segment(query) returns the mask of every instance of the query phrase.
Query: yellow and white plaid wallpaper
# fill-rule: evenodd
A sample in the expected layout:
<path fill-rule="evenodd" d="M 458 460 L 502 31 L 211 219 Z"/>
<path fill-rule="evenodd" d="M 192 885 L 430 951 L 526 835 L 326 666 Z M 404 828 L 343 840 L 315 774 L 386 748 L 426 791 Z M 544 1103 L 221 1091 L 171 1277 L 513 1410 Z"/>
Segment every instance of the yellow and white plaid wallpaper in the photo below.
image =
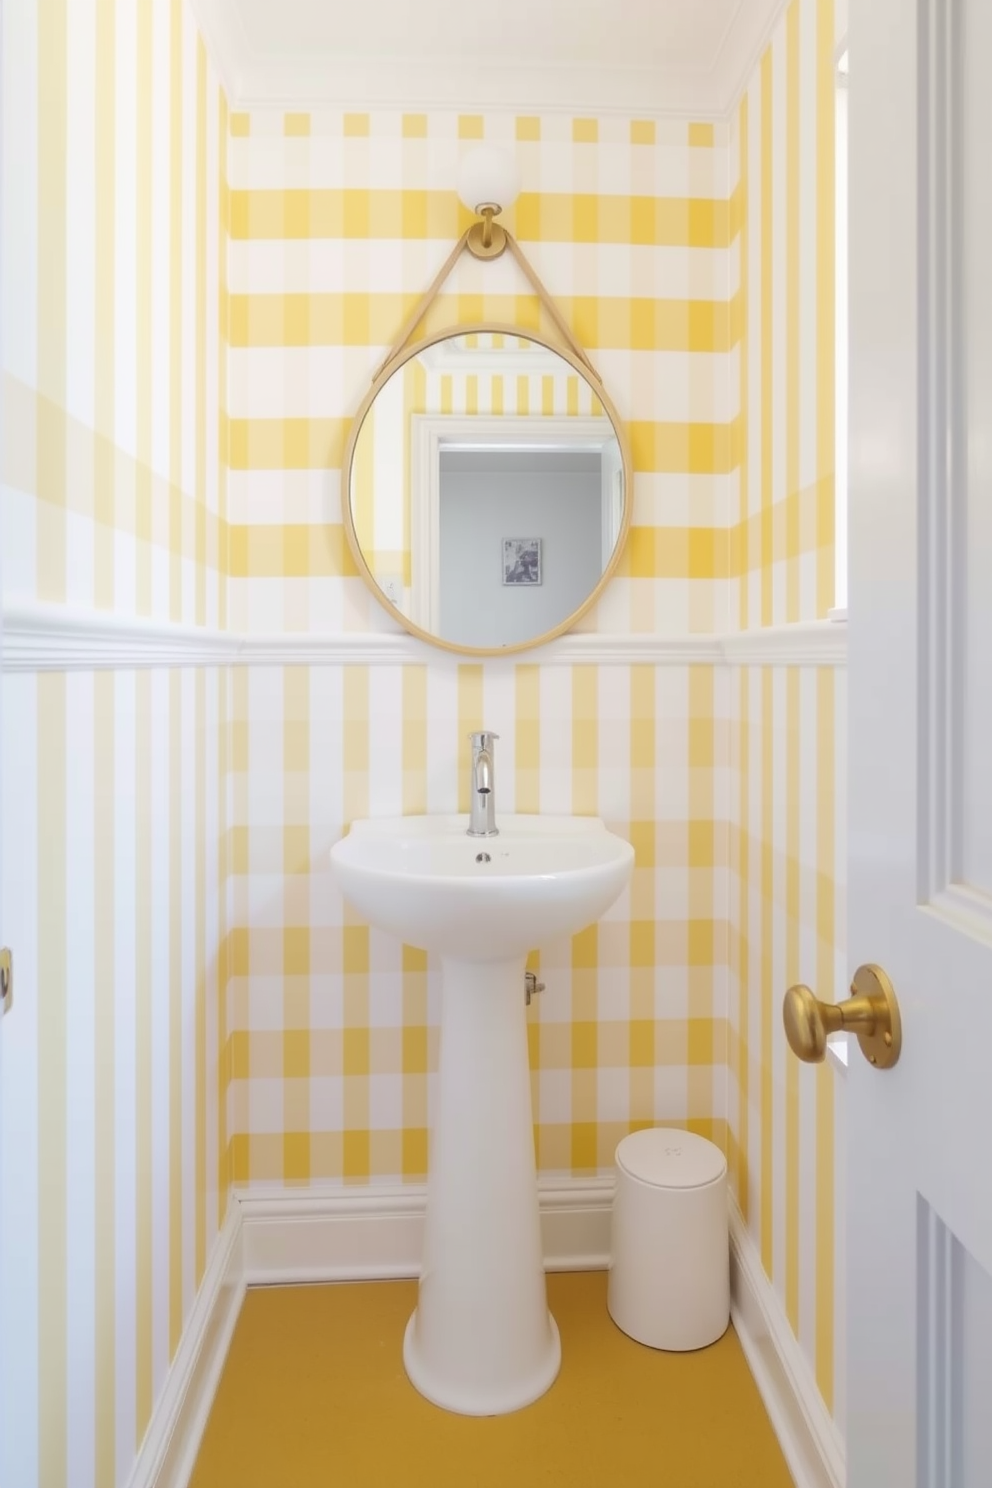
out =
<path fill-rule="evenodd" d="M 502 809 L 598 813 L 636 845 L 634 883 L 601 925 L 540 953 L 547 990 L 529 1010 L 538 1159 L 543 1172 L 588 1173 L 609 1167 L 617 1139 L 638 1123 L 683 1122 L 726 1145 L 745 1217 L 826 1400 L 841 1412 L 834 1077 L 785 1060 L 777 1006 L 792 971 L 823 986 L 842 961 L 844 675 L 827 670 L 485 662 L 432 657 L 425 663 L 5 677 L 3 923 L 17 925 L 19 1013 L 5 1028 L 4 1161 L 4 1313 L 31 1364 L 4 1393 L 3 1481 L 111 1485 L 126 1479 L 225 1207 L 229 1182 L 258 1185 L 418 1180 L 425 1172 L 437 1025 L 435 967 L 350 917 L 329 879 L 326 850 L 356 815 L 466 807 L 466 732 L 484 722 L 499 731 Z M 794 0 L 731 125 L 499 115 L 228 113 L 183 0 L 7 0 L 3 94 L 20 146 L 5 180 L 4 363 L 4 595 L 253 632 L 374 632 L 391 626 L 351 568 L 341 524 L 339 466 L 349 421 L 399 327 L 466 220 L 452 190 L 459 151 L 480 137 L 514 144 L 525 188 L 508 221 L 600 371 L 629 431 L 636 477 L 634 524 L 622 568 L 587 625 L 600 631 L 676 636 L 820 617 L 830 605 L 832 434 L 832 4 Z M 429 324 L 497 319 L 537 327 L 540 307 L 510 262 L 461 262 Z M 68 996 L 70 929 L 74 972 L 92 994 Z"/>
<path fill-rule="evenodd" d="M 540 966 L 547 988 L 529 1012 L 538 1163 L 543 1172 L 592 1173 L 611 1167 L 616 1142 L 634 1126 L 664 1120 L 689 1124 L 725 1145 L 726 925 L 720 911 L 727 891 L 728 721 L 725 677 L 709 666 L 689 667 L 432 663 L 428 665 L 237 669 L 233 685 L 232 820 L 233 921 L 229 1020 L 232 1042 L 231 1128 L 235 1184 L 424 1179 L 438 1017 L 436 964 L 355 919 L 343 905 L 329 870 L 328 850 L 353 818 L 370 814 L 467 810 L 467 733 L 485 722 L 499 733 L 500 810 L 600 814 L 636 846 L 632 888 L 595 928 L 541 948 Z"/>
<path fill-rule="evenodd" d="M 804 1067 L 788 1052 L 781 1021 L 782 994 L 794 981 L 807 981 L 825 999 L 846 995 L 846 672 L 843 668 L 745 667 L 730 673 L 731 748 L 728 1110 L 730 1170 L 743 1216 L 827 1405 L 843 1425 L 843 1251 L 842 1090 L 833 1066 Z M 832 0 L 791 0 L 747 88 L 736 117 L 731 149 L 738 159 L 741 455 L 738 522 L 731 539 L 730 620 L 745 629 L 825 617 L 833 602 L 834 348 L 834 8 Z"/>
<path fill-rule="evenodd" d="M 218 1091 L 226 975 L 226 670 L 128 670 L 3 676 L 2 919 L 17 964 L 16 1006 L 4 1021 L 2 1246 L 3 1388 L 0 1398 L 0 1481 L 12 1488 L 110 1488 L 126 1482 L 195 1299 L 227 1202 L 227 1143 Z M 184 0 L 6 0 L 3 9 L 4 238 L 2 260 L 3 373 L 2 550 L 4 600 L 15 605 L 38 601 L 214 627 L 227 621 L 220 411 L 225 366 L 218 304 L 223 278 L 221 179 L 227 143 L 226 105 Z"/>
<path fill-rule="evenodd" d="M 229 359 L 231 616 L 236 628 L 253 631 L 380 630 L 392 625 L 352 569 L 341 524 L 340 468 L 349 422 L 405 320 L 469 219 L 453 191 L 459 154 L 480 138 L 511 144 L 520 162 L 524 190 L 506 219 L 594 362 L 628 429 L 637 484 L 635 524 L 619 575 L 588 622 L 592 629 L 678 634 L 724 628 L 729 521 L 736 520 L 735 425 L 739 381 L 728 292 L 733 210 L 728 188 L 728 128 L 635 120 L 393 113 L 288 115 L 261 111 L 232 115 L 230 146 Z M 510 256 L 485 265 L 464 254 L 429 314 L 426 328 L 490 320 L 537 328 L 540 304 Z"/>

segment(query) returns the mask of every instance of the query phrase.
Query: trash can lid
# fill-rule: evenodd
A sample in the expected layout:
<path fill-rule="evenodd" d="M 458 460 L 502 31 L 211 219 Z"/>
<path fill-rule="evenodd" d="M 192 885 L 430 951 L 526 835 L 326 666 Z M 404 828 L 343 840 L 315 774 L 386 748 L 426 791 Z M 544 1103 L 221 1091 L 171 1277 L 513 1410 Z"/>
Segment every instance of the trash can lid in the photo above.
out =
<path fill-rule="evenodd" d="M 690 1188 L 708 1185 L 723 1177 L 727 1167 L 724 1155 L 715 1144 L 693 1133 L 678 1128 L 654 1127 L 630 1134 L 619 1143 L 616 1152 L 616 1162 L 631 1178 L 653 1186 L 668 1188 Z"/>

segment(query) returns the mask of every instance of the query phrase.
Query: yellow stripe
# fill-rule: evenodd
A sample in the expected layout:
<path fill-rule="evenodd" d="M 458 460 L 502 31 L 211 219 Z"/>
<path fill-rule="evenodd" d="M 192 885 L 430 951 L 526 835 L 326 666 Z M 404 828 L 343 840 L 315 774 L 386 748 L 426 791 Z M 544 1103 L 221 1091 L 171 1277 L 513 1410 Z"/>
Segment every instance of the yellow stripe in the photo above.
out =
<path fill-rule="evenodd" d="M 739 534 L 736 545 L 737 564 L 731 563 L 731 573 L 740 573 L 738 625 L 745 630 L 749 622 L 749 593 L 750 551 L 746 538 L 749 495 L 750 410 L 749 405 L 749 305 L 748 301 L 750 232 L 748 174 L 749 126 L 748 96 L 745 92 L 741 102 L 739 119 L 740 163 L 739 199 L 740 203 L 740 336 L 739 369 L 740 429 L 739 466 Z M 744 934 L 747 921 L 742 920 L 741 930 Z"/>
<path fill-rule="evenodd" d="M 152 792 L 162 786 L 151 778 L 152 700 L 151 673 L 141 669 L 135 673 L 135 1045 L 135 1140 L 136 1162 L 135 1187 L 135 1340 L 135 1440 L 141 1442 L 154 1405 L 153 1308 L 154 1285 L 153 1256 L 153 1136 L 152 1091 L 155 1083 L 152 1026 Z M 170 1000 L 178 1001 L 178 990 L 171 975 L 168 982 Z M 159 1049 L 157 1058 L 164 1063 L 168 1053 Z"/>
<path fill-rule="evenodd" d="M 66 766 L 66 677 L 57 673 L 41 673 L 37 679 L 37 750 L 38 754 L 37 841 L 37 1050 L 38 1200 L 38 1447 L 39 1481 L 49 1488 L 63 1488 L 67 1480 L 67 1253 L 68 1249 L 67 1174 L 67 1061 L 66 1032 L 67 958 Z"/>
<path fill-rule="evenodd" d="M 597 1169 L 600 1160 L 597 1115 L 597 1073 L 599 1062 L 599 1008 L 598 1004 L 599 926 L 593 925 L 572 937 L 571 1109 L 574 1118 L 570 1128 L 570 1162 L 573 1172 L 580 1173 Z M 598 720 L 599 716 L 598 671 L 595 666 L 577 666 L 572 668 L 572 737 L 571 746 L 573 814 L 596 815 L 598 811 Z"/>
<path fill-rule="evenodd" d="M 232 419 L 230 423 L 230 465 L 233 470 L 340 470 L 352 421 L 342 418 L 296 418 Z M 709 475 L 730 473 L 735 467 L 733 423 L 634 421 L 627 424 L 635 472 Z M 478 378 L 466 377 L 466 413 L 478 413 Z M 575 417 L 579 412 L 578 402 L 579 378 L 571 378 L 568 387 L 567 413 Z"/>
<path fill-rule="evenodd" d="M 761 989 L 761 1252 L 764 1269 L 769 1278 L 773 1278 L 773 1118 L 773 1013 L 774 1002 L 772 985 L 773 963 L 772 951 L 774 878 L 773 803 L 774 757 L 772 667 L 763 667 L 761 674 L 762 685 L 761 874 Z"/>
<path fill-rule="evenodd" d="M 786 829 L 785 978 L 788 987 L 800 980 L 799 948 L 800 900 L 800 675 L 797 667 L 786 669 Z M 786 1312 L 794 1334 L 799 1335 L 800 1258 L 800 1074 L 798 1061 L 789 1054 L 785 1063 L 785 1206 L 786 1230 L 785 1279 Z"/>
<path fill-rule="evenodd" d="M 598 794 L 598 672 L 594 666 L 575 666 L 572 672 L 572 810 L 575 815 L 596 815 Z"/>
<path fill-rule="evenodd" d="M 536 665 L 524 664 L 515 668 L 515 766 L 516 810 L 521 813 L 536 813 L 540 811 L 540 750 L 541 738 L 540 715 L 540 671 Z"/>
<path fill-rule="evenodd" d="M 815 1359 L 817 1385 L 827 1405 L 832 1411 L 834 1392 L 834 1237 L 835 1215 L 834 1090 L 832 1069 L 825 1064 L 816 1071 L 816 1304 Z M 835 910 L 836 853 L 834 820 L 836 783 L 835 732 L 835 672 L 821 667 L 817 672 L 817 985 L 829 989 L 834 985 L 837 924 Z"/>
<path fill-rule="evenodd" d="M 182 222 L 183 177 L 182 166 L 183 125 L 183 0 L 171 0 L 170 97 L 170 208 L 169 295 L 170 317 L 169 350 L 169 473 L 170 495 L 169 544 L 170 554 L 170 620 L 182 621 L 182 569 L 180 558 L 183 543 L 182 462 L 183 416 L 182 395 Z"/>
<path fill-rule="evenodd" d="M 310 869 L 311 857 L 309 817 L 310 783 L 310 668 L 291 667 L 283 669 L 283 919 L 282 1010 L 283 1044 L 283 1142 L 282 1165 L 284 1182 L 306 1184 L 311 1176 L 311 1130 L 309 1092 L 311 1069 L 310 931 L 308 898 L 300 896 Z"/>
<path fill-rule="evenodd" d="M 410 665 L 402 668 L 403 770 L 403 785 L 402 808 L 404 814 L 419 814 L 427 811 L 427 667 Z"/>
<path fill-rule="evenodd" d="M 655 900 L 657 856 L 656 801 L 657 740 L 656 735 L 656 675 L 654 666 L 638 665 L 630 667 L 630 731 L 629 752 L 630 774 L 630 820 L 628 829 L 635 852 L 635 866 L 631 884 L 628 958 L 630 963 L 629 1086 L 629 1116 L 633 1123 L 650 1123 L 654 1120 L 656 1047 L 655 1000 L 656 951 Z"/>
<path fill-rule="evenodd" d="M 115 809 L 116 787 L 114 722 L 115 673 L 102 671 L 94 673 L 94 839 L 95 1021 L 94 1160 L 96 1229 L 94 1292 L 95 1366 L 94 1372 L 95 1440 L 95 1483 L 114 1483 L 116 1468 L 116 1252 L 115 1227 L 107 1218 L 116 1212 L 116 1110 L 115 919 Z"/>
<path fill-rule="evenodd" d="M 834 546 L 835 542 L 835 298 L 836 294 L 835 233 L 835 139 L 834 0 L 822 0 L 816 9 L 817 41 L 817 162 L 816 169 L 817 235 L 816 245 L 817 427 L 817 467 L 820 478 L 817 494 L 817 576 L 816 617 L 823 618 L 833 604 L 835 576 Z"/>
<path fill-rule="evenodd" d="M 138 614 L 150 615 L 152 604 L 152 535 L 153 531 L 151 463 L 153 404 L 152 379 L 152 210 L 153 132 L 152 113 L 153 63 L 152 6 L 139 6 L 136 13 L 137 36 L 136 79 L 136 149 L 138 165 L 135 191 L 136 268 L 135 295 L 136 365 L 135 409 L 136 413 L 135 514 L 135 603 Z"/>
<path fill-rule="evenodd" d="M 340 293 L 231 294 L 230 299 L 230 345 L 238 348 L 339 346 L 378 346 L 390 343 L 418 301 L 419 293 L 353 291 Z M 715 353 L 728 351 L 733 343 L 727 302 L 720 300 L 606 296 L 556 296 L 556 303 L 581 344 L 589 350 L 606 349 Z M 480 318 L 538 328 L 540 304 L 536 296 L 485 293 Z M 431 309 L 431 323 L 450 326 L 469 322 L 467 295 L 440 294 Z"/>
<path fill-rule="evenodd" d="M 362 1181 L 370 1173 L 368 1028 L 369 1024 L 369 928 L 346 909 L 342 943 L 343 999 L 342 1015 L 344 1088 L 342 1169 L 345 1180 Z M 351 665 L 343 670 L 343 727 L 344 811 L 346 822 L 368 815 L 369 769 L 369 667 Z"/>
<path fill-rule="evenodd" d="M 738 868 L 740 890 L 739 909 L 739 1031 L 738 1101 L 739 1154 L 738 1198 L 744 1223 L 749 1224 L 750 1165 L 749 1161 L 750 1065 L 750 972 L 749 946 L 751 905 L 749 850 L 750 818 L 750 772 L 751 764 L 749 707 L 750 669 L 743 666 L 740 670 L 740 753 L 739 757 L 740 833 Z"/>
<path fill-rule="evenodd" d="M 708 1118 L 701 1120 L 699 1114 L 713 1110 L 714 1022 L 713 980 L 715 956 L 713 874 L 715 842 L 713 768 L 715 764 L 714 697 L 714 668 L 699 665 L 688 668 L 688 809 L 690 836 L 687 953 L 692 1010 L 687 1047 L 687 1101 L 691 1128 L 713 1140 L 723 1137 Z"/>
<path fill-rule="evenodd" d="M 66 490 L 66 433 L 64 420 L 48 416 L 63 409 L 66 395 L 66 280 L 67 276 L 66 165 L 67 109 L 66 0 L 37 0 L 37 35 L 44 40 L 38 47 L 37 170 L 37 361 L 38 401 L 28 481 L 24 489 L 37 493 L 35 554 L 38 600 L 64 603 L 66 581 L 66 530 L 63 510 Z M 5 420 L 4 443 L 16 434 L 17 424 Z"/>
<path fill-rule="evenodd" d="M 183 1178 L 182 1125 L 183 1087 L 182 1048 L 183 1016 L 182 825 L 182 673 L 173 669 L 169 675 L 169 898 L 169 1164 L 169 1357 L 174 1358 L 181 1337 L 183 1325 Z"/>
<path fill-rule="evenodd" d="M 786 181 L 785 186 L 786 252 L 786 491 L 788 496 L 798 495 L 800 484 L 800 306 L 799 283 L 800 227 L 800 120 L 799 41 L 800 9 L 799 0 L 792 0 L 786 15 Z M 798 500 L 787 503 L 784 538 L 786 550 L 786 622 L 797 622 L 800 618 L 800 533 L 799 506 Z"/>
<path fill-rule="evenodd" d="M 457 741 L 458 779 L 458 812 L 469 812 L 469 775 L 471 751 L 468 735 L 488 725 L 484 717 L 483 667 L 477 664 L 460 664 L 458 668 L 458 737 Z"/>
<path fill-rule="evenodd" d="M 218 906 L 217 1033 L 218 1066 L 217 1071 L 218 1100 L 217 1113 L 218 1198 L 217 1227 L 222 1227 L 226 1216 L 230 1178 L 227 1118 L 227 1104 L 229 1084 L 227 1001 L 229 978 L 229 947 L 227 901 L 229 872 L 227 803 L 229 784 L 229 723 L 228 710 L 229 674 L 225 668 L 217 672 L 218 706 L 217 779 L 217 858 L 216 862 Z"/>
<path fill-rule="evenodd" d="M 412 582 L 412 536 L 411 532 L 412 490 L 411 483 L 412 461 L 411 438 L 413 413 L 425 413 L 428 408 L 427 375 L 425 368 L 419 362 L 408 364 L 409 374 L 404 383 L 405 395 L 408 401 L 404 411 L 403 436 L 403 461 L 404 483 L 403 510 L 403 556 L 401 570 L 404 585 L 409 587 Z"/>
<path fill-rule="evenodd" d="M 195 1283 L 198 1288 L 206 1266 L 207 1138 L 206 1001 L 207 997 L 206 913 L 206 673 L 202 667 L 195 671 L 195 737 L 196 741 L 195 782 L 195 944 L 194 948 L 196 981 L 195 1040 L 195 1214 L 194 1247 Z"/>
<path fill-rule="evenodd" d="M 96 0 L 95 109 L 95 193 L 96 239 L 94 414 L 97 433 L 104 436 L 95 443 L 94 498 L 96 523 L 93 535 L 94 597 L 97 608 L 112 609 L 115 601 L 115 473 L 112 453 L 116 419 L 115 354 L 115 142 L 116 120 L 115 97 L 115 0 Z"/>
<path fill-rule="evenodd" d="M 761 64 L 761 497 L 760 525 L 761 593 L 761 626 L 766 627 L 772 623 L 772 553 L 773 531 L 772 519 L 773 421 L 773 339 L 773 256 L 772 225 L 773 159 L 772 155 L 773 127 L 773 92 L 771 47 L 764 52 Z"/>
<path fill-rule="evenodd" d="M 207 55 L 202 37 L 198 35 L 196 43 L 196 306 L 196 363 L 195 473 L 196 487 L 196 586 L 195 615 L 197 625 L 205 625 L 207 617 L 207 396 Z M 201 1272 L 198 1264 L 197 1273 L 198 1280 Z"/>
<path fill-rule="evenodd" d="M 222 532 L 226 534 L 227 512 L 227 471 L 229 462 L 228 441 L 227 370 L 230 329 L 230 304 L 227 275 L 229 205 L 228 198 L 227 162 L 228 107 L 224 89 L 219 86 L 218 130 L 219 158 L 218 179 L 219 183 L 218 313 L 219 317 L 218 360 L 218 507 Z M 229 563 L 226 539 L 219 551 L 219 627 L 227 627 L 227 579 Z M 222 1184 L 221 1201 L 226 1202 Z M 221 992 L 221 1006 L 224 1002 L 223 986 Z"/>
<path fill-rule="evenodd" d="M 452 191 L 341 189 L 240 189 L 231 191 L 231 236 L 236 240 L 332 238 L 455 240 L 474 220 Z M 521 194 L 510 217 L 517 236 L 524 241 L 628 244 L 632 245 L 719 248 L 730 246 L 730 202 L 726 199 L 580 194 L 544 192 Z"/>

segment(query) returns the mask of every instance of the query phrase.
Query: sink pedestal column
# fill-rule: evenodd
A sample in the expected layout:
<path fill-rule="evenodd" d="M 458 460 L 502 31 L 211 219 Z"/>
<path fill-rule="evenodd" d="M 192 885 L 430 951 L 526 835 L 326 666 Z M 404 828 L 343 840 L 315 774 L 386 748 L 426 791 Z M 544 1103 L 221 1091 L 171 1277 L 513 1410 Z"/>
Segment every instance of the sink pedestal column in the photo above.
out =
<path fill-rule="evenodd" d="M 404 1363 L 411 1382 L 428 1400 L 450 1410 L 471 1415 L 503 1414 L 530 1404 L 548 1389 L 560 1369 L 560 1345 L 557 1327 L 548 1312 L 537 1193 L 524 988 L 525 959 L 494 963 L 443 960 L 439 1087 L 432 1135 L 423 1257 L 418 1304 L 405 1332 Z"/>

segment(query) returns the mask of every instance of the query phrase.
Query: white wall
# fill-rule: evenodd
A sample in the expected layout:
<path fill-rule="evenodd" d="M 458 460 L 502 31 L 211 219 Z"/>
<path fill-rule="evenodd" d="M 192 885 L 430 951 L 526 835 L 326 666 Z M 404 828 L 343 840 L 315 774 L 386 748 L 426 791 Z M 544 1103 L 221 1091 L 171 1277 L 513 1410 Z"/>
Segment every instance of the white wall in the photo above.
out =
<path fill-rule="evenodd" d="M 602 570 L 601 462 L 598 454 L 498 453 L 442 453 L 440 483 L 440 632 L 443 638 L 478 646 L 510 645 L 550 631 L 575 611 L 599 581 Z M 502 582 L 502 542 L 508 537 L 539 537 L 542 541 L 542 583 L 534 586 L 504 586 Z"/>

